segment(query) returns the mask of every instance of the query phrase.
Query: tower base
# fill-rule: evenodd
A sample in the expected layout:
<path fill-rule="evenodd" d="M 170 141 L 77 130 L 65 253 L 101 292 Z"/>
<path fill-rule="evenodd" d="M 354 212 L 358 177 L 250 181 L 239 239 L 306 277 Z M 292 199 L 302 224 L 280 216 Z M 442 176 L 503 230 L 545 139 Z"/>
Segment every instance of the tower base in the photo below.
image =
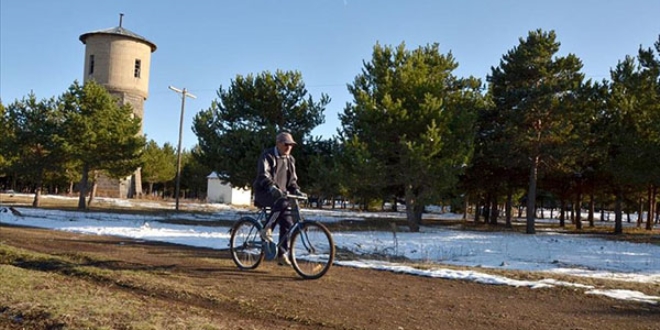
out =
<path fill-rule="evenodd" d="M 141 172 L 139 168 L 130 176 L 120 179 L 111 178 L 105 175 L 101 175 L 97 178 L 96 197 L 121 198 L 123 199 L 128 198 L 140 198 L 142 194 Z"/>

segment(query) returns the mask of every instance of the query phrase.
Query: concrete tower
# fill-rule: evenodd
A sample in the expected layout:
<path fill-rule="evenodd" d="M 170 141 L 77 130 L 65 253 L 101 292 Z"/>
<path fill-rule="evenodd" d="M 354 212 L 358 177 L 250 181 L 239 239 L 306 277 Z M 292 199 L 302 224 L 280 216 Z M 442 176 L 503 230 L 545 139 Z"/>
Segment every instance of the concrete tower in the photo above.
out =
<path fill-rule="evenodd" d="M 131 104 L 134 111 L 134 115 L 142 119 L 144 114 L 144 103 L 148 96 L 151 55 L 157 48 L 155 44 L 145 38 L 122 27 L 123 14 L 120 14 L 119 26 L 109 29 L 94 31 L 80 35 L 79 39 L 85 46 L 85 55 L 83 81 L 93 80 L 102 85 L 123 104 Z M 127 198 L 136 197 L 142 194 L 141 179 L 141 172 L 138 168 L 133 175 L 123 180 L 113 180 L 104 176 L 97 181 L 97 195 L 101 196 Z M 139 133 L 142 134 L 142 126 Z"/>

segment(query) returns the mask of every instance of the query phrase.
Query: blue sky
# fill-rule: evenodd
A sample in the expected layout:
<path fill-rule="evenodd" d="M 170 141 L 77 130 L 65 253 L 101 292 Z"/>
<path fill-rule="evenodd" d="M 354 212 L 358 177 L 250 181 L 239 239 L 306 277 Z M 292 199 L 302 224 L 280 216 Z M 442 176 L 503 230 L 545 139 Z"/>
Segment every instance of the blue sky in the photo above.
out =
<path fill-rule="evenodd" d="M 374 44 L 397 45 L 404 41 L 409 49 L 438 42 L 442 53 L 451 52 L 459 64 L 456 75 L 485 78 L 491 68 L 532 29 L 554 30 L 561 44 L 560 55 L 573 53 L 583 60 L 585 76 L 598 80 L 608 78 L 610 68 L 627 55 L 634 55 L 640 46 L 651 47 L 660 34 L 660 0 L 602 1 L 598 0 L 556 1 L 473 0 L 457 1 L 415 0 L 340 0 L 222 1 L 116 0 L 103 2 L 75 0 L 1 0 L 0 5 L 0 97 L 5 105 L 34 92 L 39 99 L 61 95 L 74 80 L 83 81 L 84 46 L 78 39 L 82 33 L 119 26 L 119 13 L 124 13 L 123 27 L 147 38 L 159 47 L 152 56 L 149 98 L 145 104 L 144 132 L 161 145 L 166 142 L 177 144 L 181 96 L 168 89 L 169 85 L 187 89 L 198 98 L 186 100 L 183 145 L 187 149 L 198 142 L 191 129 L 193 116 L 201 110 L 209 108 L 220 86 L 227 87 L 236 76 L 278 70 L 296 70 L 301 72 L 309 92 L 317 101 L 323 92 L 333 99 L 325 110 L 326 123 L 314 130 L 313 134 L 329 137 L 335 134 L 339 124 L 337 116 L 352 99 L 345 88 L 360 72 L 364 61 L 369 61 Z"/>

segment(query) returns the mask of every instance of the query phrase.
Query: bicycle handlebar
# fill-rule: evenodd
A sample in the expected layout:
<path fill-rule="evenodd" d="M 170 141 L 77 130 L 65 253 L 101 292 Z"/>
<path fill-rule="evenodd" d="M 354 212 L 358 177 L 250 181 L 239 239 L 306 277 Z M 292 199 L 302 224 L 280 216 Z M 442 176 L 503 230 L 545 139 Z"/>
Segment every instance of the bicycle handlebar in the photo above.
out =
<path fill-rule="evenodd" d="M 287 193 L 286 196 L 286 198 L 301 200 L 305 200 L 309 198 L 308 197 L 307 195 L 300 195 Z"/>

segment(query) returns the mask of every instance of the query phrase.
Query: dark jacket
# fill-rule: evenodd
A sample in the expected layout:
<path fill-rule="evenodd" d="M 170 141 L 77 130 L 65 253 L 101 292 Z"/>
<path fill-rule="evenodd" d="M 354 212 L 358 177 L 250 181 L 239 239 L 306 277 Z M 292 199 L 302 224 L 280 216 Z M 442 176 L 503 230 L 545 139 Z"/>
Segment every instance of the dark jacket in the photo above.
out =
<path fill-rule="evenodd" d="M 258 160 L 257 169 L 257 176 L 253 184 L 253 188 L 255 195 L 255 205 L 260 207 L 267 206 L 273 206 L 275 199 L 270 192 L 270 187 L 275 186 L 282 191 L 292 193 L 299 189 L 297 182 L 297 176 L 295 166 L 295 160 L 293 156 L 281 156 L 276 147 L 265 149 Z M 276 183 L 278 178 L 276 178 L 278 158 L 287 157 L 287 161 L 288 165 L 286 173 L 286 178 L 280 178 L 282 182 L 286 182 L 285 186 L 281 187 Z"/>

